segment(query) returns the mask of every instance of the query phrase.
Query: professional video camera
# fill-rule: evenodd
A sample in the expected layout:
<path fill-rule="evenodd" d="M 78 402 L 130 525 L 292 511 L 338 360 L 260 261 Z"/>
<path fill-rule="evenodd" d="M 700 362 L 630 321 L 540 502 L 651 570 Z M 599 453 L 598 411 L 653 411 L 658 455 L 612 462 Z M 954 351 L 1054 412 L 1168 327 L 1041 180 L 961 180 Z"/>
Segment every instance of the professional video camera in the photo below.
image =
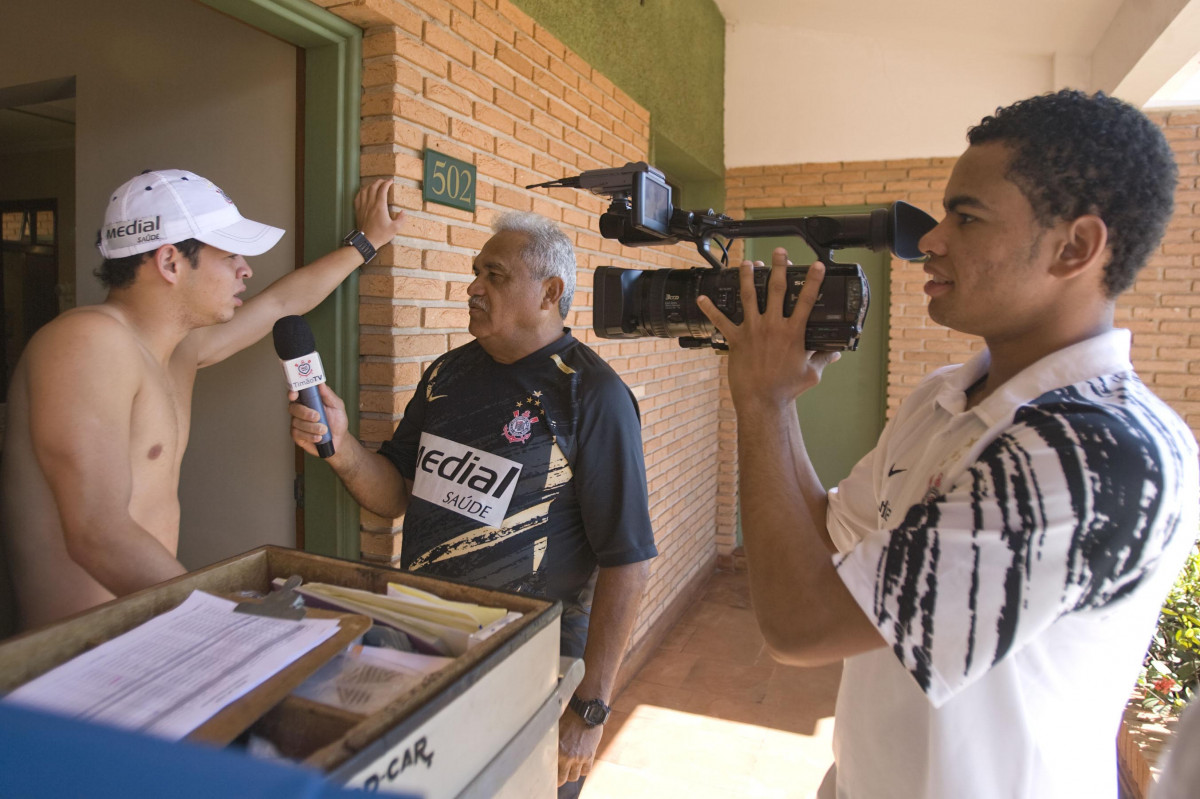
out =
<path fill-rule="evenodd" d="M 918 261 L 923 256 L 918 247 L 919 239 L 937 224 L 931 216 L 900 200 L 885 208 L 858 214 L 772 219 L 736 220 L 713 211 L 686 211 L 672 207 L 672 191 L 662 172 L 642 161 L 615 168 L 588 170 L 578 175 L 526 187 L 577 187 L 612 200 L 599 222 L 600 235 L 629 246 L 667 245 L 682 241 L 693 242 L 712 268 L 640 270 L 608 266 L 597 267 L 594 278 L 593 329 L 602 338 L 679 337 L 680 346 L 726 348 L 723 338 L 695 304 L 702 293 L 735 323 L 743 321 L 738 270 L 727 268 L 729 242 L 738 238 L 800 236 L 827 266 L 820 296 L 806 325 L 806 345 L 813 350 L 856 350 L 869 304 L 869 287 L 861 265 L 833 262 L 831 251 L 849 247 L 888 248 L 899 258 Z M 784 314 L 791 314 L 807 273 L 807 266 L 788 266 Z M 768 269 L 756 267 L 754 277 L 760 311 L 765 309 Z M 724 240 L 720 262 L 710 250 L 716 236 Z"/>

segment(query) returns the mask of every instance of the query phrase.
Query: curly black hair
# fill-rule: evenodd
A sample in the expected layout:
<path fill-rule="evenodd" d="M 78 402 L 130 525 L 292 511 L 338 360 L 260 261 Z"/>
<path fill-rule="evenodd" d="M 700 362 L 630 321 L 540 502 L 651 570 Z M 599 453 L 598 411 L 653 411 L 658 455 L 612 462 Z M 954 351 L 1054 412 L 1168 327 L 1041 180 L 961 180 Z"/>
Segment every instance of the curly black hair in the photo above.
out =
<path fill-rule="evenodd" d="M 106 289 L 122 289 L 133 284 L 139 266 L 155 252 L 152 250 L 130 256 L 112 259 L 105 259 L 93 273 Z M 198 267 L 198 255 L 203 243 L 195 239 L 187 239 L 173 244 L 187 260 L 193 269 Z"/>
<path fill-rule="evenodd" d="M 999 109 L 968 131 L 970 145 L 999 142 L 1011 148 L 1012 157 L 1006 177 L 1017 185 L 1029 201 L 1040 224 L 1048 227 L 1060 220 L 1072 220 L 1086 214 L 1097 214 L 1107 225 L 1111 258 L 1105 269 L 1104 286 L 1110 300 L 1129 288 L 1163 235 L 1173 211 L 1177 172 L 1172 152 L 1159 127 L 1133 106 L 1100 92 L 1090 95 L 1074 89 L 1033 97 Z"/>

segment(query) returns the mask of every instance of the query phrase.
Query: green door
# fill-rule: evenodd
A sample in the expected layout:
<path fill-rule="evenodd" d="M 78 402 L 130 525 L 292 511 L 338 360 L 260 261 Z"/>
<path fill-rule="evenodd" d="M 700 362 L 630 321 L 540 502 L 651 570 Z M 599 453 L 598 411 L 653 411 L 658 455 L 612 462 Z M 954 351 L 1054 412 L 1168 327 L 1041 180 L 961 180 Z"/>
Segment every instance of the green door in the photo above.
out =
<path fill-rule="evenodd" d="M 362 54 L 362 30 L 337 16 L 309 0 L 199 0 L 206 5 L 300 48 L 303 53 L 303 135 L 297 149 L 303 160 L 303 263 L 308 263 L 339 246 L 343 235 L 354 226 L 353 199 L 359 187 L 359 134 Z M 299 546 L 309 552 L 351 559 L 360 558 L 359 507 L 326 463 L 305 454 L 297 485 Z M 352 435 L 358 432 L 358 275 L 356 271 L 306 317 L 326 357 L 328 383 L 345 401 Z"/>
<path fill-rule="evenodd" d="M 866 274 L 870 289 L 870 305 L 858 350 L 843 353 L 841 359 L 826 369 L 820 384 L 800 397 L 796 403 L 805 444 L 821 482 L 828 489 L 848 475 L 851 469 L 876 443 L 886 419 L 890 253 L 877 253 L 862 249 L 848 249 L 835 252 L 837 262 L 861 264 Z M 745 240 L 747 257 L 769 263 L 775 247 L 786 247 L 793 263 L 804 265 L 814 261 L 815 253 L 798 237 L 749 239 Z M 772 209 L 747 212 L 748 218 L 792 217 L 821 214 L 828 215 L 870 211 L 870 206 Z"/>

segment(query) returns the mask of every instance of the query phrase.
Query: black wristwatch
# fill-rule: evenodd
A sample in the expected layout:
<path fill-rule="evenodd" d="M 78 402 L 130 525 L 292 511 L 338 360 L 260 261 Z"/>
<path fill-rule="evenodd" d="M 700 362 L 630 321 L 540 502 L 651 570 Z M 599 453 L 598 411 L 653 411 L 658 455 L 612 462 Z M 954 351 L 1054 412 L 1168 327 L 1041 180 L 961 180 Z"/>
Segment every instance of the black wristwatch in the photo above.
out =
<path fill-rule="evenodd" d="M 568 703 L 568 707 L 583 719 L 587 727 L 591 728 L 606 723 L 612 709 L 599 699 L 594 699 L 585 701 L 573 694 Z"/>
<path fill-rule="evenodd" d="M 363 265 L 369 263 L 376 255 L 376 250 L 366 236 L 361 230 L 355 229 L 350 232 L 343 240 L 343 244 L 354 247 L 360 253 L 363 258 Z"/>

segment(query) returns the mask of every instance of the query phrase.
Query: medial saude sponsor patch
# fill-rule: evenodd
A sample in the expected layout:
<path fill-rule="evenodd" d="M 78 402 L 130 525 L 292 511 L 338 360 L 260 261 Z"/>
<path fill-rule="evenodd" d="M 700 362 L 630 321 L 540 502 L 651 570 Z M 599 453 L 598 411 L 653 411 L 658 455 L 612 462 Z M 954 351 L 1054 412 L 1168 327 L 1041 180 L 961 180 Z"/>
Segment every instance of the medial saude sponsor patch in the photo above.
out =
<path fill-rule="evenodd" d="M 124 221 L 108 225 L 103 233 L 110 246 L 117 247 L 133 246 L 144 242 L 160 240 L 162 232 L 161 217 L 156 216 Z"/>
<path fill-rule="evenodd" d="M 522 468 L 520 463 L 428 433 L 421 433 L 412 494 L 430 503 L 493 527 L 501 526 L 514 493 Z"/>

